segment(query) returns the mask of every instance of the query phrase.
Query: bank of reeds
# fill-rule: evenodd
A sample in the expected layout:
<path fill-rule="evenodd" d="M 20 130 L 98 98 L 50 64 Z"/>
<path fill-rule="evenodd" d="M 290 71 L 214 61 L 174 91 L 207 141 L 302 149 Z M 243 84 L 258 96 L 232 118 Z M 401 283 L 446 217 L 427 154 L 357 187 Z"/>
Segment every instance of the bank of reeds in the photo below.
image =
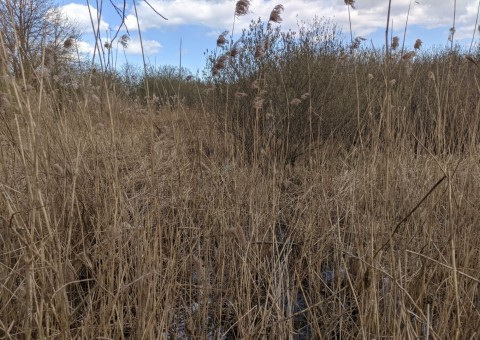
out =
<path fill-rule="evenodd" d="M 173 109 L 154 108 L 148 100 L 129 97 L 131 89 L 115 77 L 104 77 L 101 71 L 76 74 L 77 86 L 57 87 L 52 79 L 45 79 L 29 89 L 19 79 L 2 83 L 0 101 L 0 332 L 2 338 L 131 338 L 294 339 L 327 338 L 477 338 L 480 325 L 479 275 L 480 167 L 477 156 L 479 102 L 476 64 L 455 51 L 421 52 L 407 57 L 392 52 L 388 82 L 385 78 L 382 52 L 349 48 L 336 39 L 328 23 L 317 24 L 313 30 L 324 30 L 326 39 L 313 44 L 308 28 L 295 39 L 275 32 L 261 33 L 261 23 L 254 23 L 242 50 L 227 59 L 212 83 L 179 83 L 197 89 L 197 101 L 190 107 L 180 100 Z M 269 44 L 260 56 L 259 42 L 268 36 Z M 252 61 L 239 63 L 233 57 Z"/>

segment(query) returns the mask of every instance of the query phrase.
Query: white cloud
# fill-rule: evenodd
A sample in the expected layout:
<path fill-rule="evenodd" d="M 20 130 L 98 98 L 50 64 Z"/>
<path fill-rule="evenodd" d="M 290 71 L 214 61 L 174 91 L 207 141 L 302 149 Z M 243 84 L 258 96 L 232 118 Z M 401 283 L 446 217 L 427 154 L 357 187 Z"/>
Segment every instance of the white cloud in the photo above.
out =
<path fill-rule="evenodd" d="M 71 21 L 74 22 L 83 33 L 88 32 L 92 32 L 92 28 L 91 17 L 96 28 L 98 25 L 98 21 L 97 17 L 98 13 L 96 9 L 91 6 L 84 5 L 75 3 L 70 3 L 59 8 L 65 16 Z M 109 24 L 102 19 L 100 21 L 100 31 L 104 32 L 109 30 Z M 88 11 L 90 6 L 90 12 Z"/>
<path fill-rule="evenodd" d="M 143 45 L 143 50 L 146 55 L 150 55 L 157 54 L 163 46 L 157 41 L 153 40 L 144 40 L 142 41 Z M 133 55 L 141 55 L 142 53 L 142 47 L 139 40 L 135 39 L 131 39 L 128 43 L 128 47 L 125 51 L 126 54 Z"/>
<path fill-rule="evenodd" d="M 157 54 L 163 46 L 157 41 L 153 40 L 143 40 L 143 50 L 146 55 L 150 55 Z M 131 39 L 128 43 L 128 48 L 124 50 L 127 55 L 142 55 L 142 48 L 139 39 Z M 77 47 L 80 54 L 87 55 L 93 55 L 95 48 L 94 43 L 89 42 L 79 40 L 81 41 L 77 41 Z M 118 46 L 119 51 L 122 50 L 122 46 L 119 43 Z M 115 47 L 117 44 L 114 44 L 114 49 Z M 107 39 L 103 40 L 107 42 Z"/>
<path fill-rule="evenodd" d="M 95 47 L 93 44 L 83 41 L 78 41 L 76 42 L 78 50 L 80 54 L 88 54 L 93 55 L 94 49 L 95 51 Z"/>
<path fill-rule="evenodd" d="M 233 20 L 233 13 L 235 6 L 235 1 L 225 0 L 153 0 L 148 1 L 158 12 L 167 17 L 168 21 L 161 18 L 144 2 L 140 1 L 137 7 L 142 31 L 151 29 L 190 24 L 206 26 L 212 29 L 221 31 L 231 29 Z M 409 25 L 419 25 L 426 28 L 451 27 L 453 20 L 453 2 L 449 0 L 397 0 L 392 3 L 391 18 L 395 30 L 403 30 L 407 17 L 408 8 L 410 4 Z M 348 10 L 343 1 L 339 0 L 285 0 L 280 2 L 284 5 L 285 10 L 282 16 L 284 20 L 282 24 L 283 28 L 296 28 L 298 20 L 309 20 L 316 16 L 333 18 L 345 31 L 349 30 Z M 387 15 L 388 1 L 370 0 L 358 0 L 350 13 L 354 35 L 367 35 L 374 31 L 385 27 Z M 457 0 L 457 39 L 465 36 L 468 31 L 473 31 L 477 12 L 478 0 Z M 252 19 L 260 17 L 266 22 L 273 7 L 278 4 L 279 0 L 253 0 L 250 8 L 252 13 L 236 20 L 236 31 L 246 28 Z M 137 30 L 136 18 L 131 12 L 126 19 L 127 27 L 132 30 Z"/>

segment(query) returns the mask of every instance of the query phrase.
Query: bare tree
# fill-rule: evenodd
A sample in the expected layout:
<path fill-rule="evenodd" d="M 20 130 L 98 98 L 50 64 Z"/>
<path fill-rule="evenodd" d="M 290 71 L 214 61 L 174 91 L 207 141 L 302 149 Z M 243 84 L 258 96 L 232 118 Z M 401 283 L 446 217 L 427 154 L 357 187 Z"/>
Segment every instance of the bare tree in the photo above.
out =
<path fill-rule="evenodd" d="M 50 67 L 54 67 L 59 63 L 66 61 L 71 53 L 68 49 L 72 46 L 68 41 L 72 42 L 81 35 L 73 24 L 66 19 L 55 5 L 53 0 L 0 0 L 0 40 L 4 48 L 4 54 L 14 75 L 18 77 L 24 73 L 27 77 L 33 73 L 35 69 L 42 65 Z"/>

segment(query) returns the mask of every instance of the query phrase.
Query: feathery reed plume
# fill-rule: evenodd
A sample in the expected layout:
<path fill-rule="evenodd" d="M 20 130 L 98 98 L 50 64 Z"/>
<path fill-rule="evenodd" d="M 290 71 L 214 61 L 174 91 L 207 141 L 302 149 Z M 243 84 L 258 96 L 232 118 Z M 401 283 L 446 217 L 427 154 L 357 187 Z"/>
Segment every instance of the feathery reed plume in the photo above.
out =
<path fill-rule="evenodd" d="M 217 60 L 214 66 L 215 69 L 220 70 L 225 68 L 226 66 L 226 61 L 228 60 L 228 56 L 226 55 L 221 55 Z"/>
<path fill-rule="evenodd" d="M 223 33 L 218 36 L 217 41 L 217 43 L 216 41 L 218 47 L 223 47 L 226 42 L 226 36 L 228 33 L 228 31 L 224 31 Z"/>
<path fill-rule="evenodd" d="M 308 99 L 310 97 L 310 93 L 307 92 L 301 95 L 301 99 L 304 100 Z"/>
<path fill-rule="evenodd" d="M 435 80 L 435 76 L 433 72 L 431 71 L 429 71 L 428 75 L 429 79 L 433 80 L 434 82 Z"/>
<path fill-rule="evenodd" d="M 237 99 L 243 98 L 247 96 L 247 93 L 241 92 L 237 92 L 236 91 L 235 96 Z"/>
<path fill-rule="evenodd" d="M 232 227 L 227 229 L 226 231 L 226 235 L 236 239 L 239 244 L 239 245 L 243 246 L 247 244 L 247 241 L 243 232 L 240 226 L 236 226 L 238 227 Z"/>
<path fill-rule="evenodd" d="M 367 78 L 368 78 L 369 81 L 373 80 L 374 76 L 372 74 L 368 74 Z"/>
<path fill-rule="evenodd" d="M 245 15 L 249 13 L 249 8 L 251 1 L 249 0 L 241 0 L 237 1 L 235 9 L 235 16 L 239 17 Z"/>
<path fill-rule="evenodd" d="M 394 36 L 392 40 L 391 47 L 392 50 L 396 50 L 398 48 L 399 44 L 399 38 L 398 36 Z"/>
<path fill-rule="evenodd" d="M 414 44 L 414 49 L 417 50 L 421 48 L 422 44 L 423 43 L 421 39 L 416 39 L 415 43 Z"/>
<path fill-rule="evenodd" d="M 448 41 L 453 42 L 454 36 L 456 32 L 456 29 L 453 27 L 452 26 L 449 30 L 449 32 Z"/>
<path fill-rule="evenodd" d="M 127 34 L 125 34 L 121 36 L 120 43 L 124 49 L 127 49 L 128 47 L 128 43 L 130 39 L 129 35 Z"/>
<path fill-rule="evenodd" d="M 410 51 L 406 53 L 402 56 L 403 61 L 404 60 L 405 61 L 410 61 L 415 55 L 416 57 L 416 52 L 414 51 Z"/>
<path fill-rule="evenodd" d="M 264 53 L 265 53 L 264 50 L 263 46 L 259 44 L 257 44 L 255 48 L 255 58 L 258 59 L 262 57 L 263 57 Z"/>
<path fill-rule="evenodd" d="M 284 6 L 280 4 L 278 5 L 276 5 L 273 10 L 272 10 L 270 15 L 269 22 L 281 23 L 283 19 L 281 17 L 281 13 L 283 12 L 284 8 Z"/>
<path fill-rule="evenodd" d="M 290 105 L 295 106 L 297 106 L 301 104 L 302 100 L 298 98 L 295 98 L 290 101 Z"/>
<path fill-rule="evenodd" d="M 396 83 L 396 79 L 392 79 L 392 81 L 391 79 L 389 83 L 391 84 L 389 85 L 393 87 Z"/>
<path fill-rule="evenodd" d="M 256 80 L 254 81 L 253 81 L 251 85 L 252 89 L 257 89 L 258 91 L 259 87 L 259 82 L 260 81 Z"/>
<path fill-rule="evenodd" d="M 234 58 L 239 54 L 240 50 L 236 42 L 232 47 L 229 53 L 230 57 Z"/>
<path fill-rule="evenodd" d="M 347 6 L 351 6 L 354 10 L 355 8 L 355 0 L 344 0 L 344 2 Z"/>
<path fill-rule="evenodd" d="M 261 109 L 263 108 L 264 100 L 263 98 L 259 97 L 255 97 L 254 101 L 253 102 L 253 108 L 256 109 Z"/>
<path fill-rule="evenodd" d="M 355 38 L 351 44 L 350 48 L 352 51 L 358 49 L 363 41 L 367 40 L 366 39 L 360 36 L 359 36 Z"/>
<path fill-rule="evenodd" d="M 267 36 L 264 42 L 264 48 L 265 50 L 269 50 L 270 46 L 270 38 Z"/>
<path fill-rule="evenodd" d="M 212 69 L 212 75 L 215 76 L 219 75 L 220 74 L 220 70 L 224 69 L 226 66 L 226 62 L 228 58 L 228 56 L 227 55 L 223 55 L 217 59 Z"/>
<path fill-rule="evenodd" d="M 100 104 L 101 102 L 98 96 L 92 93 L 91 95 L 92 101 L 96 104 Z"/>

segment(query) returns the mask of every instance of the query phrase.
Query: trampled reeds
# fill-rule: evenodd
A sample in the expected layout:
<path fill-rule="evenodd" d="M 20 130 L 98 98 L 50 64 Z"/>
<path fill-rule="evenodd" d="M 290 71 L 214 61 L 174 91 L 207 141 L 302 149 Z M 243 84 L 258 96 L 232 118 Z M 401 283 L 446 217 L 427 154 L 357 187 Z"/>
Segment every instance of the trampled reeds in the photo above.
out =
<path fill-rule="evenodd" d="M 360 44 L 351 52 L 352 38 L 345 42 L 335 24 L 319 19 L 294 35 L 257 20 L 235 45 L 226 40 L 208 57 L 204 79 L 172 67 L 138 70 L 131 66 L 115 73 L 83 66 L 33 80 L 30 86 L 2 70 L 0 92 L 0 338 L 37 338 L 258 339 L 367 338 L 424 339 L 476 338 L 480 327 L 479 298 L 480 189 L 478 153 L 480 117 L 476 80 L 478 55 L 455 50 L 423 50 L 419 38 L 410 49 L 392 51 L 386 81 L 384 51 L 370 49 Z M 235 11 L 238 17 L 249 11 L 250 1 L 238 1 Z M 387 110 L 390 114 L 391 135 L 387 135 Z M 256 45 L 263 47 L 262 58 L 256 56 Z M 355 1 L 344 1 L 353 8 Z"/>

